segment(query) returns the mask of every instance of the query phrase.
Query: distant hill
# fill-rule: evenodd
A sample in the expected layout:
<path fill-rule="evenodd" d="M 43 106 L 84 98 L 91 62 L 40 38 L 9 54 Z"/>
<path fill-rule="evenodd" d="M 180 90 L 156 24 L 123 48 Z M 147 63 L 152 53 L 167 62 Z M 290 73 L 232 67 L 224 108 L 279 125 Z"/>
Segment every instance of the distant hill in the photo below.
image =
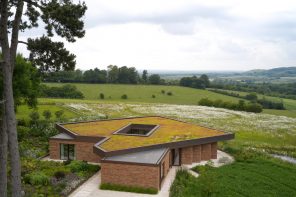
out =
<path fill-rule="evenodd" d="M 296 67 L 278 67 L 280 68 L 275 68 L 266 70 L 260 69 L 252 70 L 245 72 L 241 73 L 244 75 L 251 76 L 258 76 L 275 77 L 296 77 Z"/>

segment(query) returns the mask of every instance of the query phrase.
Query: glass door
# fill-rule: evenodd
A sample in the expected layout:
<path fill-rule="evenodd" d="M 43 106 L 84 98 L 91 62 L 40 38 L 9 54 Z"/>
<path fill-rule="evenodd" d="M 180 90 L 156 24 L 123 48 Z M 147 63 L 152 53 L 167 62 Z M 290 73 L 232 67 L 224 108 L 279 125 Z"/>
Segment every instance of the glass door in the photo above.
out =
<path fill-rule="evenodd" d="M 73 144 L 60 144 L 60 159 L 63 160 L 75 160 L 75 145 Z"/>

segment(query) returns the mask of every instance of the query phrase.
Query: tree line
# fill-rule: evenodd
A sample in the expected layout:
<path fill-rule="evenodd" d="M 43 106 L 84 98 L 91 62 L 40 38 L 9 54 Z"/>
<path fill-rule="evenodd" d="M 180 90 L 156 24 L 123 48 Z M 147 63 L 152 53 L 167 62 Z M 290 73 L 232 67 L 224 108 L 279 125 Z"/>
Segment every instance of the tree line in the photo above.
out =
<path fill-rule="evenodd" d="M 211 82 L 211 88 L 229 90 L 248 92 L 255 92 L 261 94 L 277 97 L 292 99 L 296 100 L 296 83 L 283 83 L 279 84 L 269 83 L 260 83 L 246 82 L 242 82 L 225 79 L 216 79 Z"/>
<path fill-rule="evenodd" d="M 129 67 L 125 66 L 119 67 L 115 65 L 109 65 L 107 70 L 98 68 L 86 70 L 84 72 L 79 69 L 71 71 L 66 71 L 50 72 L 42 74 L 42 81 L 47 82 L 59 82 L 70 83 L 77 82 L 84 83 L 103 83 L 124 84 L 165 84 L 165 80 L 161 79 L 160 75 L 156 74 L 149 75 L 147 70 L 143 70 L 141 74 L 137 71 L 135 67 Z"/>
<path fill-rule="evenodd" d="M 243 100 L 239 100 L 238 103 L 229 102 L 227 101 L 223 101 L 219 99 L 215 100 L 211 100 L 207 98 L 202 98 L 198 103 L 199 105 L 204 106 L 215 107 L 219 108 L 223 108 L 232 110 L 241 111 L 251 112 L 258 113 L 262 112 L 262 105 L 259 105 L 261 104 L 251 102 L 247 103 Z"/>
<path fill-rule="evenodd" d="M 244 96 L 240 95 L 239 93 L 231 92 L 223 90 L 215 89 L 209 89 L 209 91 L 215 92 L 221 94 L 223 94 L 229 96 L 245 99 L 250 101 L 253 103 L 257 103 L 261 105 L 262 105 L 262 107 L 266 109 L 270 109 L 285 110 L 284 104 L 283 101 L 279 102 L 269 100 L 264 97 L 262 99 L 258 98 L 257 94 L 253 92 L 254 93 L 250 93 Z"/>

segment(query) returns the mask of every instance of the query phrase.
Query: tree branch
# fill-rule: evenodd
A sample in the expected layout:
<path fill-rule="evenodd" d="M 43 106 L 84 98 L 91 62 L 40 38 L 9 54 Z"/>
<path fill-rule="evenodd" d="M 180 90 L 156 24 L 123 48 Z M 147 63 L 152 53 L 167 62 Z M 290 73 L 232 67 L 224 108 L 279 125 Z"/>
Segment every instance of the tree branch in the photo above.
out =
<path fill-rule="evenodd" d="M 18 40 L 20 41 L 17 42 L 23 44 L 28 45 L 28 42 Z"/>
<path fill-rule="evenodd" d="M 13 23 L 12 29 L 11 42 L 10 51 L 11 57 L 10 55 L 11 66 L 12 72 L 14 68 L 14 62 L 16 57 L 18 41 L 19 31 L 20 24 L 22 16 L 24 3 L 23 0 L 18 0 L 16 11 Z"/>

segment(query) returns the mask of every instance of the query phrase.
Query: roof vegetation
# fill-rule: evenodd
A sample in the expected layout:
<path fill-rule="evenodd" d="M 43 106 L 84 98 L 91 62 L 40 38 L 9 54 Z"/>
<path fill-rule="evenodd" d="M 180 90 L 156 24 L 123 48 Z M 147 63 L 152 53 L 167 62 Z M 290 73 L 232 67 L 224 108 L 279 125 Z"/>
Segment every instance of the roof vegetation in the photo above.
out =
<path fill-rule="evenodd" d="M 138 118 L 132 118 L 112 120 L 105 120 L 89 122 L 67 124 L 61 125 L 65 128 L 79 135 L 88 136 L 98 136 L 111 137 L 109 139 L 99 146 L 107 151 L 111 151 L 138 147 L 171 142 L 187 140 L 222 135 L 225 133 L 220 131 L 199 126 L 194 124 L 182 122 L 177 120 L 170 119 L 162 117 L 140 117 Z M 112 133 L 129 124 L 150 124 L 159 125 L 159 128 L 155 130 L 153 134 L 147 137 L 139 136 L 114 135 Z"/>

